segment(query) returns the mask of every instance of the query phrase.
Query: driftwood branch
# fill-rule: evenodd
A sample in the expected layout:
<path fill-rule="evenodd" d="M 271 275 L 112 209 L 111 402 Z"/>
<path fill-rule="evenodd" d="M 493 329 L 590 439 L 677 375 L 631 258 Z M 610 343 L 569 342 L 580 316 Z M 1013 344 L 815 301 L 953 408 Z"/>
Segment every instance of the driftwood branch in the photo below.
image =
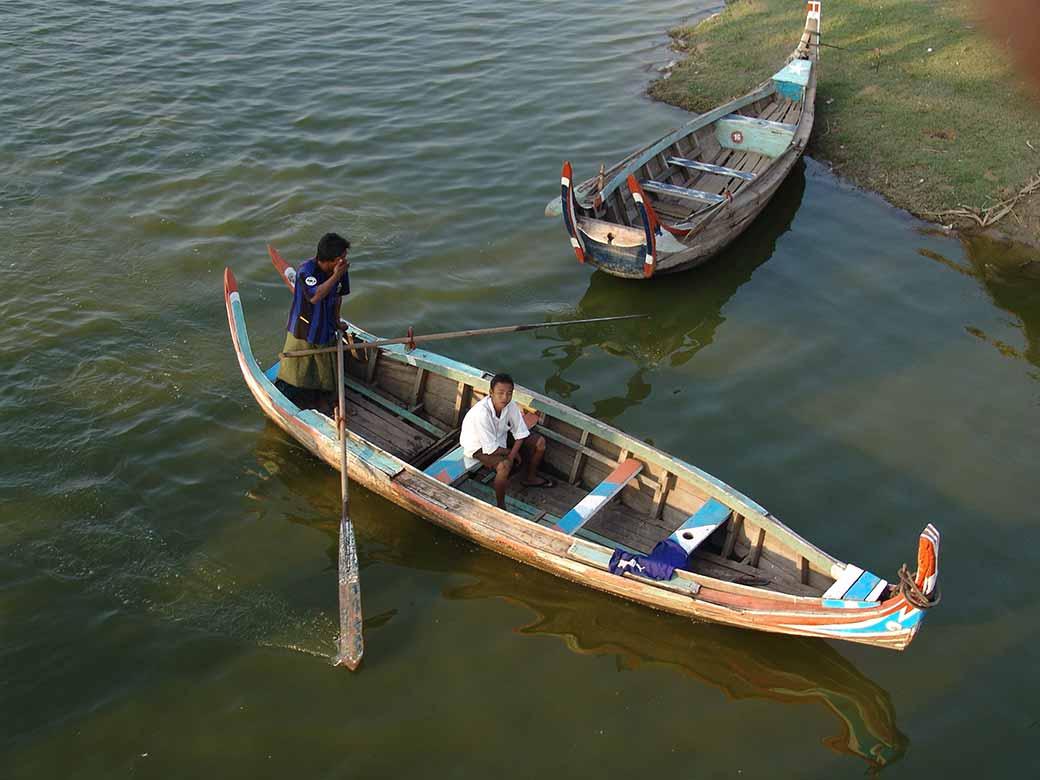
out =
<path fill-rule="evenodd" d="M 1013 196 L 990 207 L 983 209 L 975 208 L 961 204 L 958 208 L 934 212 L 922 212 L 926 216 L 935 218 L 945 221 L 950 218 L 964 219 L 973 221 L 983 228 L 987 228 L 995 224 L 1012 212 L 1019 202 L 1024 198 L 1040 190 L 1040 171 L 1031 180 L 1026 183 L 1020 191 Z"/>

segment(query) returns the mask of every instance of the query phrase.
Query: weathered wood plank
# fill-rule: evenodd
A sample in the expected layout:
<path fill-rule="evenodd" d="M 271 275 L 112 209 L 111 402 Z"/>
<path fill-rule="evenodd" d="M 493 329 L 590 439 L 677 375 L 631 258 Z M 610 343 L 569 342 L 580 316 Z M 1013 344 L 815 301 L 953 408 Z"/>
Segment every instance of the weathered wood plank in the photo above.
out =
<path fill-rule="evenodd" d="M 578 446 L 575 450 L 574 459 L 568 476 L 568 480 L 571 484 L 575 484 L 578 480 L 583 459 L 586 456 L 582 450 L 586 445 L 589 435 L 589 431 L 582 431 Z"/>
<path fill-rule="evenodd" d="M 420 367 L 417 371 L 410 402 L 410 406 L 415 406 L 419 404 L 425 386 L 428 373 L 425 368 Z"/>
<path fill-rule="evenodd" d="M 351 379 L 346 379 L 346 386 L 352 390 L 372 400 L 388 409 L 392 413 L 410 422 L 435 436 L 442 436 L 446 431 L 436 425 L 401 407 L 392 400 L 365 386 Z"/>
<path fill-rule="evenodd" d="M 732 555 L 737 538 L 743 523 L 743 516 L 737 515 L 730 524 L 721 554 L 723 558 L 728 558 Z"/>
<path fill-rule="evenodd" d="M 759 560 L 762 552 L 762 548 L 766 533 L 764 528 L 759 528 L 758 533 L 757 540 L 751 553 L 749 561 L 750 565 L 754 567 L 758 566 Z"/>

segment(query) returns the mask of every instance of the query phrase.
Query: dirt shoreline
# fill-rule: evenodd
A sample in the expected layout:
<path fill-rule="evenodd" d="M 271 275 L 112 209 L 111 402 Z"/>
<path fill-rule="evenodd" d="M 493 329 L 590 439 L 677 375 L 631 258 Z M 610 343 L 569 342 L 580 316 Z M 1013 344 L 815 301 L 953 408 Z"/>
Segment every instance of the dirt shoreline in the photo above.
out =
<path fill-rule="evenodd" d="M 1040 96 L 1013 68 L 1009 52 L 994 42 L 973 0 L 873 0 L 869 8 L 841 6 L 823 1 L 821 69 L 816 101 L 816 122 L 807 153 L 856 185 L 880 194 L 890 203 L 943 228 L 1018 243 L 1040 251 Z M 700 113 L 749 90 L 779 68 L 795 42 L 804 20 L 805 5 L 791 0 L 728 0 L 727 6 L 692 25 L 669 30 L 673 49 L 683 57 L 647 90 L 649 97 Z"/>

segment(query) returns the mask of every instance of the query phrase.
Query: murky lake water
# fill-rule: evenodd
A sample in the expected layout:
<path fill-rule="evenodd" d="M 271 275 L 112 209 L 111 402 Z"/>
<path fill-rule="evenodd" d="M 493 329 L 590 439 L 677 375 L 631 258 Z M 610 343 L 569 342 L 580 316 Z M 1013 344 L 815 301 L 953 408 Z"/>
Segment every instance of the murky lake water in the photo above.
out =
<path fill-rule="evenodd" d="M 580 176 L 683 121 L 685 114 L 642 97 L 655 68 L 668 60 L 666 28 L 714 10 L 718 2 L 287 2 L 272 2 L 9 3 L 0 20 L 5 95 L 0 104 L 0 266 L 7 279 L 0 309 L 8 331 L 0 367 L 0 626 L 1 763 L 5 777 L 487 777 L 610 777 L 631 773 L 704 777 L 853 777 L 884 763 L 886 776 L 1025 776 L 1037 768 L 1040 609 L 1034 545 L 1040 437 L 1040 281 L 991 244 L 961 244 L 837 180 L 811 159 L 799 166 L 756 226 L 709 267 L 636 285 L 577 266 L 560 223 L 541 216 L 567 156 Z M 247 392 L 230 349 L 220 279 L 226 263 L 237 273 L 258 356 L 278 350 L 288 301 L 266 258 L 265 241 L 301 260 L 328 228 L 354 240 L 350 317 L 376 333 L 451 329 L 564 317 L 653 312 L 652 322 L 445 343 L 442 352 L 480 367 L 511 370 L 522 382 L 630 431 L 732 483 L 824 549 L 889 577 L 915 554 L 917 533 L 930 520 L 942 529 L 942 602 L 906 654 L 763 635 L 664 617 L 570 585 L 477 548 L 360 489 L 353 492 L 366 620 L 365 666 L 357 675 L 329 668 L 336 630 L 335 545 L 339 477 L 266 422 Z"/>

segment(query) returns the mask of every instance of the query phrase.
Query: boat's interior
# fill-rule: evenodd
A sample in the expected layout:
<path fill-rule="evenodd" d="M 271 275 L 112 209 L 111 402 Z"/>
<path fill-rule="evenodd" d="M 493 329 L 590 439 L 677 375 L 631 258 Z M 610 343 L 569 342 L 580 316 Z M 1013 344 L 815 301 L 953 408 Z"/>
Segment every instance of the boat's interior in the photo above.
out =
<path fill-rule="evenodd" d="M 710 211 L 754 182 L 783 150 L 792 138 L 800 120 L 804 104 L 801 100 L 792 100 L 774 92 L 677 140 L 633 172 L 658 215 L 669 224 L 681 224 Z M 604 198 L 599 206 L 589 209 L 579 208 L 580 215 L 633 227 L 641 227 L 641 220 L 634 199 L 626 186 L 618 186 Z M 603 179 L 609 181 L 625 166 L 624 162 L 604 174 Z M 730 140 L 736 134 L 739 144 Z"/>
<path fill-rule="evenodd" d="M 811 560 L 767 526 L 739 515 L 709 496 L 689 478 L 667 468 L 668 458 L 635 457 L 624 445 L 634 441 L 612 431 L 600 435 L 579 425 L 583 420 L 562 406 L 558 416 L 524 410 L 533 430 L 546 438 L 546 454 L 540 470 L 556 481 L 552 488 L 524 487 L 522 473 L 514 475 L 507 493 L 507 511 L 528 521 L 570 533 L 577 539 L 645 555 L 669 535 L 684 533 L 693 549 L 689 570 L 715 578 L 800 596 L 819 596 L 835 581 L 818 560 Z M 373 445 L 392 454 L 438 480 L 493 506 L 492 471 L 482 467 L 467 470 L 462 462 L 459 434 L 464 414 L 487 393 L 480 381 L 455 379 L 417 361 L 415 366 L 393 353 L 373 350 L 367 361 L 361 350 L 347 358 L 348 429 Z"/>

